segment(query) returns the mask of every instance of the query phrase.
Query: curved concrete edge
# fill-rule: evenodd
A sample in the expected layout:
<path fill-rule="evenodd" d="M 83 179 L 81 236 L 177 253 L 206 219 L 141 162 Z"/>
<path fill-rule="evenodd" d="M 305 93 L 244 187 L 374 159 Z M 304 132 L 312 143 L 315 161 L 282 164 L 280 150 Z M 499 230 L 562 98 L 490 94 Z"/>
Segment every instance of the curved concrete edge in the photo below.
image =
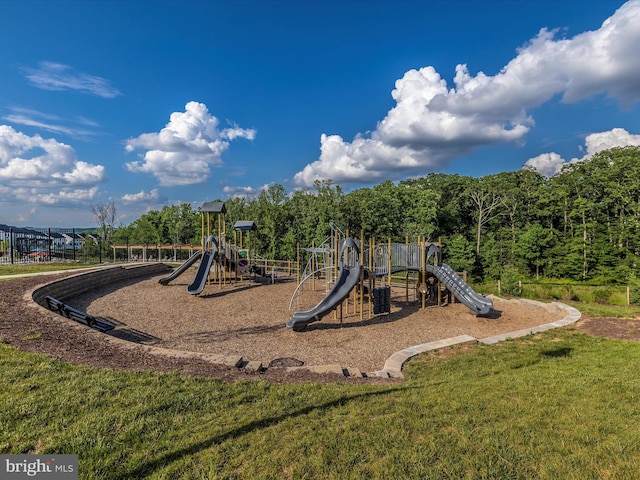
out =
<path fill-rule="evenodd" d="M 382 370 L 371 372 L 363 372 L 357 367 L 344 367 L 338 364 L 316 365 L 306 365 L 298 367 L 285 367 L 287 371 L 294 371 L 302 369 L 321 374 L 334 374 L 347 377 L 370 377 L 403 379 L 402 368 L 409 359 L 421 353 L 459 345 L 480 343 L 491 345 L 507 339 L 520 337 L 554 328 L 558 328 L 577 322 L 581 317 L 581 313 L 576 309 L 560 302 L 545 303 L 526 299 L 514 299 L 509 301 L 519 302 L 548 310 L 552 308 L 563 310 L 566 316 L 560 320 L 547 324 L 531 328 L 480 339 L 467 335 L 462 335 L 408 347 L 393 354 L 386 360 Z M 190 358 L 202 360 L 215 364 L 244 369 L 251 371 L 262 372 L 268 369 L 261 362 L 249 361 L 238 355 L 209 354 L 189 351 L 175 350 L 132 342 L 107 334 L 101 333 L 57 314 L 45 307 L 34 298 L 35 294 L 52 282 L 37 286 L 24 295 L 25 302 L 38 310 L 42 313 L 65 323 L 71 327 L 80 329 L 90 334 L 99 335 L 107 341 L 128 349 L 140 349 L 150 354 L 178 358 Z M 57 281 L 61 282 L 74 277 L 79 277 L 89 272 L 82 272 Z"/>
<path fill-rule="evenodd" d="M 377 376 L 396 378 L 404 378 L 402 371 L 403 365 L 411 358 L 421 353 L 453 346 L 466 344 L 481 343 L 487 345 L 491 345 L 509 339 L 517 338 L 576 323 L 581 317 L 581 313 L 575 308 L 565 304 L 558 302 L 545 303 L 527 299 L 515 299 L 509 301 L 514 301 L 545 309 L 559 309 L 566 314 L 561 320 L 538 326 L 479 339 L 468 335 L 462 335 L 446 339 L 409 347 L 395 353 L 385 361 L 383 370 L 373 373 Z"/>
<path fill-rule="evenodd" d="M 61 279 L 39 285 L 24 294 L 23 298 L 26 305 L 36 309 L 42 314 L 63 323 L 70 328 L 80 329 L 85 335 L 99 335 L 102 341 L 109 342 L 121 348 L 142 351 L 148 354 L 177 358 L 197 359 L 213 364 L 242 369 L 254 372 L 264 372 L 268 369 L 277 367 L 266 367 L 260 362 L 243 359 L 242 355 L 226 354 L 210 354 L 198 352 L 171 349 L 138 343 L 119 338 L 108 333 L 102 333 L 60 315 L 47 308 L 42 300 L 50 291 L 51 286 L 55 284 L 59 285 L 82 277 L 97 270 L 92 268 L 88 271 L 82 271 Z M 355 367 L 345 367 L 335 364 L 325 365 L 307 365 L 299 367 L 285 367 L 288 372 L 303 369 L 320 374 L 334 374 L 345 377 L 353 377 L 366 378 L 371 376 L 390 377 L 386 375 L 376 375 L 364 372 Z M 147 275 L 137 275 L 134 269 L 147 264 L 126 265 L 125 275 L 131 271 L 130 275 L 142 278 Z M 111 265 L 98 269 L 107 272 L 111 270 L 122 269 L 123 265 Z M 157 272 L 150 270 L 149 275 L 157 274 Z M 158 265 L 157 261 L 153 262 L 153 266 Z M 67 273 L 66 270 L 59 273 Z"/>

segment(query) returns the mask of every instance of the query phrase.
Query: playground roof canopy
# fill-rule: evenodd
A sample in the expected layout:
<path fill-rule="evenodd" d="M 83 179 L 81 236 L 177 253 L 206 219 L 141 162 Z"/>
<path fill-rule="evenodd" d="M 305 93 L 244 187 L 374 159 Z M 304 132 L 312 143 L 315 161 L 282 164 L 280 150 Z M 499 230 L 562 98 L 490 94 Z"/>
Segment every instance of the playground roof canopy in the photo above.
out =
<path fill-rule="evenodd" d="M 246 231 L 257 230 L 257 226 L 254 221 L 237 221 L 234 225 L 233 229 L 235 230 Z"/>
<path fill-rule="evenodd" d="M 226 214 L 226 210 L 225 203 L 220 201 L 215 201 L 211 202 L 204 202 L 201 207 L 201 212 L 215 213 L 219 213 Z"/>

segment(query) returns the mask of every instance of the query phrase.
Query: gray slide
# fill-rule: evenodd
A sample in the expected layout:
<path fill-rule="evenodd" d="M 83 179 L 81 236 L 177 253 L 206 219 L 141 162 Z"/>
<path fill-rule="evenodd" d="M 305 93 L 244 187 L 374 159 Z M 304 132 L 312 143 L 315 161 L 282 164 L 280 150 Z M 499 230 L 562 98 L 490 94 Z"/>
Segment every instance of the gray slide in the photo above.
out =
<path fill-rule="evenodd" d="M 196 251 L 181 265 L 177 268 L 169 275 L 158 280 L 159 283 L 163 285 L 168 285 L 169 282 L 173 280 L 179 276 L 183 273 L 199 259 L 202 255 L 202 251 Z"/>
<path fill-rule="evenodd" d="M 205 287 L 208 276 L 210 269 L 215 257 L 217 256 L 217 252 L 210 252 L 208 251 L 203 254 L 194 280 L 191 285 L 187 286 L 187 292 L 193 295 L 197 295 L 201 293 Z"/>
<path fill-rule="evenodd" d="M 339 275 L 335 284 L 329 293 L 313 308 L 309 310 L 295 312 L 292 318 L 286 323 L 287 328 L 293 328 L 294 331 L 301 331 L 309 324 L 315 321 L 319 321 L 322 317 L 336 308 L 349 294 L 354 287 L 359 283 L 360 277 L 360 268 L 359 261 L 355 260 L 355 265 L 351 267 L 345 267 L 342 259 L 341 259 Z M 355 248 L 356 252 L 355 258 L 358 259 L 357 247 L 355 243 L 351 238 L 347 238 L 344 245 L 341 254 L 341 258 L 346 247 Z"/>
<path fill-rule="evenodd" d="M 446 264 L 443 263 L 439 266 L 427 265 L 427 271 L 435 275 L 453 294 L 457 298 L 466 306 L 468 307 L 473 315 L 485 315 L 493 311 L 493 304 L 491 300 L 476 292 L 455 272 Z"/>

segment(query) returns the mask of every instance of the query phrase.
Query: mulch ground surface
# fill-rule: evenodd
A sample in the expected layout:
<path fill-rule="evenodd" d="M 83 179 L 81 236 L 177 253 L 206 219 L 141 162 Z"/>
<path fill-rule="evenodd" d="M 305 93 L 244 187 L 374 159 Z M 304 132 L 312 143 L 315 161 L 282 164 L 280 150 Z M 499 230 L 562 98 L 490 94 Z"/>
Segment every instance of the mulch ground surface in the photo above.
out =
<path fill-rule="evenodd" d="M 0 282 L 0 340 L 23 351 L 44 353 L 66 362 L 120 370 L 151 370 L 161 372 L 177 372 L 229 381 L 260 379 L 276 382 L 297 383 L 311 381 L 316 382 L 385 383 L 399 381 L 392 379 L 342 377 L 330 374 L 322 375 L 304 370 L 290 372 L 283 368 L 269 368 L 263 373 L 212 363 L 196 357 L 174 355 L 161 355 L 150 353 L 150 348 L 142 344 L 131 344 L 127 342 L 106 342 L 103 334 L 81 325 L 73 324 L 69 321 L 61 321 L 60 317 L 37 307 L 27 294 L 37 286 L 71 274 L 54 275 L 54 276 L 24 278 Z M 585 318 L 574 327 L 589 334 L 626 340 L 640 341 L 640 320 L 632 320 L 609 318 Z"/>

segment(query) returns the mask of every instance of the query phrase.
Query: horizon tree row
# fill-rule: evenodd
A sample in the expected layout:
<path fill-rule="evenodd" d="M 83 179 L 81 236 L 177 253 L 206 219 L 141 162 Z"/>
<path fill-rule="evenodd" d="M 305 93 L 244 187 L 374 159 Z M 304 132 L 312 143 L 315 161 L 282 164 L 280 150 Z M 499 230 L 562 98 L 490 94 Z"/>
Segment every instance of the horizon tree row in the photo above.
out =
<path fill-rule="evenodd" d="M 281 185 L 274 185 L 251 198 L 234 198 L 225 200 L 227 232 L 237 220 L 254 220 L 258 226 L 256 248 L 263 257 L 295 260 L 298 244 L 302 247 L 321 244 L 331 233 L 331 223 L 357 236 L 363 230 L 366 237 L 402 242 L 424 236 L 434 242 L 442 237 L 445 261 L 455 269 L 468 271 L 477 280 L 499 278 L 505 268 L 514 269 L 523 275 L 582 280 L 599 280 L 603 283 L 622 283 L 639 276 L 640 236 L 640 147 L 623 147 L 600 152 L 589 160 L 566 165 L 560 173 L 549 179 L 532 170 L 525 169 L 477 178 L 455 174 L 433 173 L 395 183 L 388 180 L 371 187 L 364 187 L 346 193 L 330 180 L 317 180 L 312 189 L 289 192 Z M 148 212 L 129 225 L 115 229 L 114 238 L 128 238 L 130 242 L 192 244 L 200 243 L 200 213 L 184 203 Z"/>

